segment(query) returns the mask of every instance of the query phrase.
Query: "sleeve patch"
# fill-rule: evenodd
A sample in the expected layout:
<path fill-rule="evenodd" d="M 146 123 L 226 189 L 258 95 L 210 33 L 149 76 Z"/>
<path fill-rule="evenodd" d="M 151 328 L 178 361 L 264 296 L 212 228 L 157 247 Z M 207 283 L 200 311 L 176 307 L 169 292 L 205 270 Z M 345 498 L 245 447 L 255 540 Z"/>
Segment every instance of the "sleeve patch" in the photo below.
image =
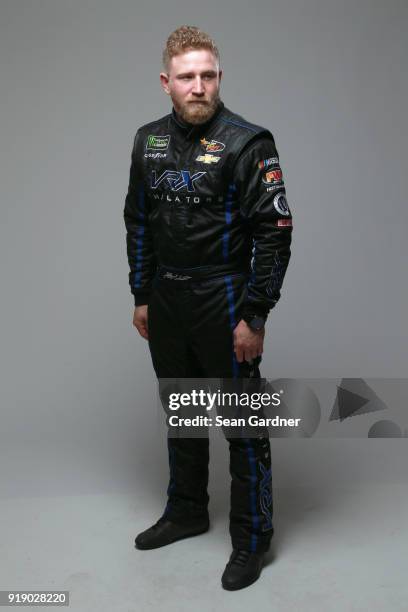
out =
<path fill-rule="evenodd" d="M 279 193 L 275 195 L 273 202 L 275 208 L 277 212 L 281 214 L 281 215 L 288 216 L 291 214 L 290 211 L 285 194 L 283 193 Z"/>

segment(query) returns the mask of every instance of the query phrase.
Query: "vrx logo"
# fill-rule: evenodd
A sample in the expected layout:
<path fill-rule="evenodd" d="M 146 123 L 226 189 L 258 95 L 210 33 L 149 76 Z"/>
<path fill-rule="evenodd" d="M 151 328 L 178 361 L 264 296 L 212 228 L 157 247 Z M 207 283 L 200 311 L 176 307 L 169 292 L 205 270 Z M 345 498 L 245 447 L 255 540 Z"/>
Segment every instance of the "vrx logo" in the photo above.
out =
<path fill-rule="evenodd" d="M 162 182 L 166 182 L 172 191 L 178 191 L 185 187 L 186 187 L 188 192 L 195 192 L 194 182 L 200 179 L 207 172 L 197 172 L 192 175 L 188 170 L 177 171 L 165 170 L 157 179 L 157 172 L 152 170 L 151 185 L 152 189 L 157 189 Z"/>

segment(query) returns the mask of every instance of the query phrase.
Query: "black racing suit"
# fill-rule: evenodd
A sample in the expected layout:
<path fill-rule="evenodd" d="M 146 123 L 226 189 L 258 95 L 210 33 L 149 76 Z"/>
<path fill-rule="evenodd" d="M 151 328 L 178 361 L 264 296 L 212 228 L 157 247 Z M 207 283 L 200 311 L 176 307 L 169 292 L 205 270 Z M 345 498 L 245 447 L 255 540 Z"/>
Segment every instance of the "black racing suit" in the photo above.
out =
<path fill-rule="evenodd" d="M 280 291 L 290 256 L 292 217 L 286 199 L 286 192 L 274 139 L 270 131 L 249 122 L 229 110 L 220 102 L 214 115 L 204 125 L 185 124 L 173 109 L 170 114 L 139 129 L 134 139 L 129 182 L 124 211 L 126 228 L 130 286 L 136 305 L 148 304 L 149 347 L 157 378 L 223 377 L 228 378 L 259 377 L 259 358 L 250 363 L 237 361 L 233 348 L 233 331 L 244 313 L 266 316 L 280 298 Z M 256 438 L 229 438 L 231 485 L 230 531 L 233 547 L 255 551 L 267 551 L 273 532 L 272 476 L 269 437 L 263 436 Z M 165 515 L 176 522 L 208 516 L 208 478 L 209 438 L 176 438 L 168 436 L 170 477 Z"/>

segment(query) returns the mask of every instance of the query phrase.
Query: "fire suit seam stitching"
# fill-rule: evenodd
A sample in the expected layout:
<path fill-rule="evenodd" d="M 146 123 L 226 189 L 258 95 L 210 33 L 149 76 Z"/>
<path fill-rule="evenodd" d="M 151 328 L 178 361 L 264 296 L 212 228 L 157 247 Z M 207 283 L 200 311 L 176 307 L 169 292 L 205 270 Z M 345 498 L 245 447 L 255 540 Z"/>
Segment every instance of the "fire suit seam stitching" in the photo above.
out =
<path fill-rule="evenodd" d="M 257 129 L 245 124 L 235 121 L 223 118 L 221 118 L 221 121 L 225 123 L 231 124 L 240 127 L 242 127 L 247 130 L 255 133 L 258 131 Z"/>

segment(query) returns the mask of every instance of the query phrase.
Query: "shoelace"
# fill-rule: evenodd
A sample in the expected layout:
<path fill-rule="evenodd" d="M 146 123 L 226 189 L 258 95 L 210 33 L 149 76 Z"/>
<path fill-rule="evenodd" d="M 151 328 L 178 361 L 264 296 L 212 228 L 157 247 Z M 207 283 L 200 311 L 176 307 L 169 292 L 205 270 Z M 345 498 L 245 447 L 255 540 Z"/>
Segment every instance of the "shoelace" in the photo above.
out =
<path fill-rule="evenodd" d="M 242 566 L 244 566 L 247 562 L 251 554 L 249 551 L 243 550 L 238 550 L 234 555 L 232 559 L 231 560 L 231 564 L 236 564 Z"/>

